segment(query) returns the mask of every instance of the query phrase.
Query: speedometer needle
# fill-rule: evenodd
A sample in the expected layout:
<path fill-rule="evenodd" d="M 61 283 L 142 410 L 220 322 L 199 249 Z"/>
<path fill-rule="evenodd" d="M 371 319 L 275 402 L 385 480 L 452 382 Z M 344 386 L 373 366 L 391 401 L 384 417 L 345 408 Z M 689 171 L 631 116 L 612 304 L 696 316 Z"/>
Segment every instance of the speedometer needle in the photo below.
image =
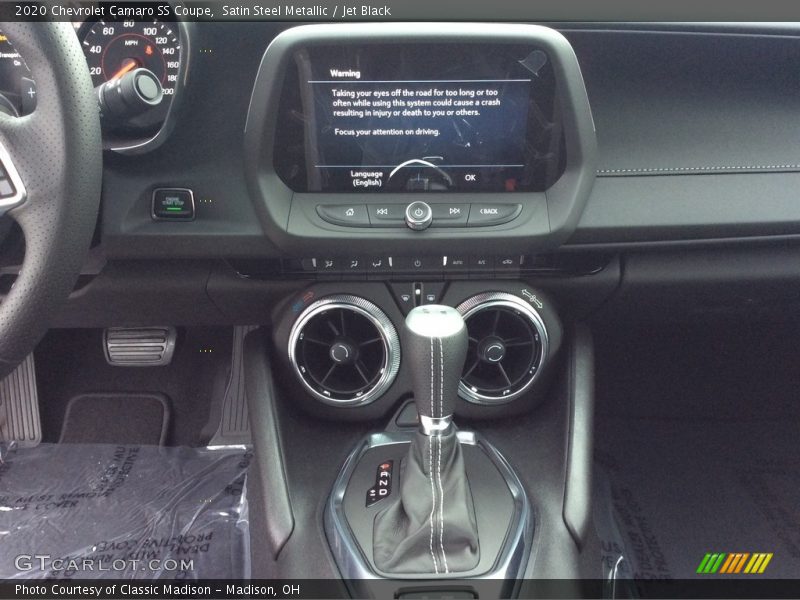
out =
<path fill-rule="evenodd" d="M 134 68 L 136 67 L 137 63 L 134 59 L 127 59 L 126 63 L 113 75 L 109 81 L 114 81 L 119 79 Z"/>

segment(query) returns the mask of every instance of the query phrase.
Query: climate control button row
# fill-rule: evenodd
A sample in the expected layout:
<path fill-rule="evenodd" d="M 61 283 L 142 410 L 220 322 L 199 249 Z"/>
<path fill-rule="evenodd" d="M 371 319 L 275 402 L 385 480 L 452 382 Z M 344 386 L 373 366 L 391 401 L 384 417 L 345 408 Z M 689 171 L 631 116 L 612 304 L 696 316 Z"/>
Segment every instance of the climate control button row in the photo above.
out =
<path fill-rule="evenodd" d="M 322 204 L 317 206 L 317 213 L 324 221 L 337 225 L 355 227 L 409 227 L 416 230 L 445 227 L 480 227 L 500 225 L 511 221 L 518 217 L 522 209 L 521 203 L 452 203 L 442 202 L 430 203 L 416 201 L 409 204 L 386 203 L 364 204 Z"/>

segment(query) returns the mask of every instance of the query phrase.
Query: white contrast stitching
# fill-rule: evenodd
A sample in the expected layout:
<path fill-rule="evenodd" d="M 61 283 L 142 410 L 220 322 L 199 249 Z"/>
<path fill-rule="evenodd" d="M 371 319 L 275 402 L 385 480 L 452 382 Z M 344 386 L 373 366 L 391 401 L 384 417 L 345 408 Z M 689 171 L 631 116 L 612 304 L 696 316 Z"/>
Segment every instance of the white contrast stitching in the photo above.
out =
<path fill-rule="evenodd" d="M 432 496 L 432 506 L 430 516 L 430 534 L 429 545 L 434 567 L 435 574 L 438 574 L 438 562 L 433 548 L 434 530 L 434 518 L 436 507 L 436 497 L 434 481 L 433 464 L 433 442 L 432 437 L 429 437 L 429 473 Z M 430 338 L 431 383 L 431 416 L 433 416 L 434 404 L 434 357 L 433 338 Z"/>
<path fill-rule="evenodd" d="M 442 341 L 441 338 L 438 338 L 439 347 L 440 367 L 440 400 L 439 404 L 440 412 L 439 418 L 444 417 L 443 412 L 443 395 L 444 391 L 443 387 L 444 381 L 443 353 Z"/>
<path fill-rule="evenodd" d="M 432 496 L 432 507 L 430 515 L 430 533 L 429 546 L 435 573 L 439 574 L 438 563 L 433 547 L 434 531 L 434 517 L 436 505 L 435 494 L 435 490 L 433 476 L 433 436 L 429 436 L 429 472 Z"/>
<path fill-rule="evenodd" d="M 651 168 L 631 168 L 609 169 L 600 169 L 596 172 L 601 175 L 606 174 L 647 173 L 667 173 L 690 172 L 753 170 L 799 169 L 800 169 L 800 164 L 786 164 L 782 165 L 758 165 L 736 166 L 703 166 L 681 167 Z"/>
<path fill-rule="evenodd" d="M 443 513 L 443 505 L 444 499 L 441 475 L 442 439 L 441 441 L 441 436 L 437 436 L 438 440 L 438 453 L 437 474 L 440 498 L 439 509 L 440 531 L 439 542 L 443 560 L 445 573 L 449 573 L 449 568 L 443 543 L 444 524 Z"/>
<path fill-rule="evenodd" d="M 430 392 L 431 398 L 431 417 L 434 418 L 435 417 L 434 404 L 434 376 L 435 372 L 434 365 L 434 345 L 433 336 L 430 339 L 430 357 L 431 379 L 431 388 Z"/>
<path fill-rule="evenodd" d="M 445 573 L 449 573 L 449 569 L 447 561 L 445 549 L 443 543 L 444 524 L 443 513 L 443 508 L 444 498 L 441 474 L 442 442 L 440 436 L 438 436 L 438 451 L 437 474 L 440 500 L 439 501 L 439 510 L 440 532 L 439 540 L 442 557 L 444 564 Z M 443 365 L 443 346 L 441 338 L 438 338 L 439 348 L 440 370 L 440 417 L 443 417 L 444 370 Z"/>

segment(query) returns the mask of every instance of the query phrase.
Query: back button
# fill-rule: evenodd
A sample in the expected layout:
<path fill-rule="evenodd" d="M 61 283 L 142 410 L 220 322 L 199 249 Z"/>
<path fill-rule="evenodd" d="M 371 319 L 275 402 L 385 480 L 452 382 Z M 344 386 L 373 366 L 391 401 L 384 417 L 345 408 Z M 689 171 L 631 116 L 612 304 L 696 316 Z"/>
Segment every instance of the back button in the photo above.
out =
<path fill-rule="evenodd" d="M 521 212 L 521 204 L 504 204 L 472 203 L 470 210 L 468 225 L 470 227 L 499 225 L 510 221 L 516 218 Z"/>

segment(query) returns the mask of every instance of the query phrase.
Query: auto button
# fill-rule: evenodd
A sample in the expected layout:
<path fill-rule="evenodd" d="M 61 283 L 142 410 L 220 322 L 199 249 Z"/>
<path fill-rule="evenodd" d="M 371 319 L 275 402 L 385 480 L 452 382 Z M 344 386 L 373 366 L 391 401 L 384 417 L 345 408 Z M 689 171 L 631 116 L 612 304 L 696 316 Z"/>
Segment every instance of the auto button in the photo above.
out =
<path fill-rule="evenodd" d="M 489 226 L 503 224 L 515 219 L 521 213 L 521 204 L 515 204 L 473 203 L 470 210 L 468 222 L 468 227 Z"/>

